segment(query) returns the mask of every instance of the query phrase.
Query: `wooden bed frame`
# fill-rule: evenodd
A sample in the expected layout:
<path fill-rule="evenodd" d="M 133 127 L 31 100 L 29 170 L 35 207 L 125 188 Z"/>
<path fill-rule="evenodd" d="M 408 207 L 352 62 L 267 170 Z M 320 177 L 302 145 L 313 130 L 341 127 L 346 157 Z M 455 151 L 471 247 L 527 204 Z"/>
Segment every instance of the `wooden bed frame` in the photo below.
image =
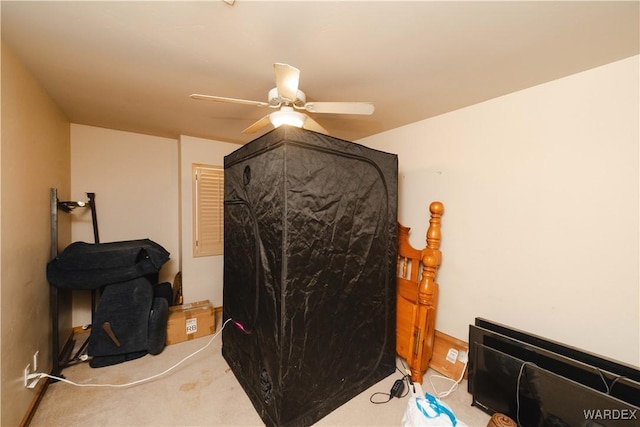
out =
<path fill-rule="evenodd" d="M 435 201 L 430 204 L 429 208 L 431 215 L 430 224 L 426 234 L 427 247 L 423 249 L 416 249 L 409 242 L 409 227 L 398 224 L 397 302 L 396 343 L 396 350 L 399 356 L 406 360 L 409 368 L 412 381 L 422 383 L 423 376 L 427 370 L 433 354 L 435 335 L 435 320 L 439 288 L 436 278 L 443 254 L 439 251 L 441 236 L 441 217 L 444 212 L 444 207 L 441 202 Z"/>

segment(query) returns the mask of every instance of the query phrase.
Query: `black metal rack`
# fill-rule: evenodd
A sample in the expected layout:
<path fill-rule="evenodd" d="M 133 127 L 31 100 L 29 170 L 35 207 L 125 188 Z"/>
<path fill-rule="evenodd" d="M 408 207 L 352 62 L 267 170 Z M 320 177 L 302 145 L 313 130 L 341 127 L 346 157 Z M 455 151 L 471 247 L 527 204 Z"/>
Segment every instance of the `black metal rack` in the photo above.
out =
<path fill-rule="evenodd" d="M 62 349 L 60 347 L 59 324 L 60 306 L 60 290 L 56 287 L 50 284 L 50 307 L 52 327 L 51 335 L 52 343 L 52 355 L 53 363 L 52 376 L 64 378 L 61 372 L 64 368 L 86 360 L 86 357 L 82 357 L 86 349 L 88 342 L 87 338 L 73 356 L 72 354 L 76 343 L 73 332 L 65 343 Z M 51 231 L 51 237 L 50 256 L 51 260 L 55 259 L 58 254 L 58 212 L 72 213 L 75 208 L 88 208 L 91 212 L 94 236 L 95 243 L 99 243 L 99 236 L 96 209 L 95 193 L 86 193 L 89 201 L 59 201 L 58 194 L 56 188 L 51 188 L 50 197 Z M 95 309 L 97 294 L 95 290 L 91 290 L 91 312 L 92 322 Z"/>

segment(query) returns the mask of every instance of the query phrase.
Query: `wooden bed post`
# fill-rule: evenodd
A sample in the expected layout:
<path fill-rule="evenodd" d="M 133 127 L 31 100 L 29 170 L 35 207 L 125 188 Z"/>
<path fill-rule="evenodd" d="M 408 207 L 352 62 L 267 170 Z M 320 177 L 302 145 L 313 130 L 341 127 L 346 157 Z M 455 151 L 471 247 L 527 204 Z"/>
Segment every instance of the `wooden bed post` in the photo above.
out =
<path fill-rule="evenodd" d="M 440 251 L 439 250 L 441 238 L 441 218 L 444 211 L 444 207 L 442 203 L 438 201 L 433 201 L 430 205 L 429 209 L 431 214 L 430 221 L 429 220 L 430 225 L 428 229 L 426 234 L 426 238 L 427 248 L 430 249 L 437 250 L 441 257 Z M 438 261 L 438 266 L 440 263 Z"/>
<path fill-rule="evenodd" d="M 422 252 L 423 273 L 418 290 L 418 315 L 422 338 L 416 348 L 415 357 L 420 363 L 411 369 L 412 373 L 412 380 L 422 382 L 422 377 L 428 367 L 432 357 L 435 338 L 435 320 L 437 309 L 439 286 L 436 280 L 438 269 L 441 263 L 442 255 L 439 249 L 441 238 L 441 218 L 445 208 L 441 202 L 436 201 L 431 203 L 429 208 L 431 215 L 426 236 L 427 247 Z"/>
<path fill-rule="evenodd" d="M 429 253 L 425 249 L 422 261 L 424 266 L 421 279 L 418 290 L 418 300 L 416 330 L 416 338 L 414 352 L 414 361 L 411 365 L 411 375 L 413 381 L 422 382 L 422 377 L 426 371 L 433 354 L 433 348 L 435 336 L 435 321 L 438 291 L 438 285 L 435 280 L 437 272 L 438 262 L 437 258 Z"/>
<path fill-rule="evenodd" d="M 422 377 L 427 370 L 433 354 L 435 335 L 435 321 L 439 288 L 436 280 L 438 269 L 441 263 L 442 255 L 439 249 L 441 238 L 441 218 L 445 208 L 441 202 L 435 201 L 430 204 L 430 224 L 426 234 L 427 246 L 421 250 L 411 247 L 408 241 L 409 228 L 399 224 L 399 259 L 397 283 L 398 298 L 397 303 L 396 346 L 398 354 L 407 360 L 412 381 L 422 383 Z M 411 271 L 406 271 L 408 265 Z"/>

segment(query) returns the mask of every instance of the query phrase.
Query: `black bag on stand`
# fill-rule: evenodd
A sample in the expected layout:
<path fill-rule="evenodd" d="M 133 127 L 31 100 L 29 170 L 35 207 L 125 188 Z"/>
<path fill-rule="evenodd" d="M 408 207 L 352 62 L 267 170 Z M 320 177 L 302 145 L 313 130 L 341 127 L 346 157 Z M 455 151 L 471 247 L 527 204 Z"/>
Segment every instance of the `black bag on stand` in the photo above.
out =
<path fill-rule="evenodd" d="M 159 270 L 169 259 L 169 253 L 160 245 L 148 239 L 91 244 L 83 242 L 75 242 L 70 245 L 47 265 L 47 277 L 53 287 L 80 290 L 100 290 L 100 298 L 95 311 L 88 346 L 88 355 L 92 357 L 89 365 L 96 367 L 111 365 L 141 357 L 148 353 L 157 354 L 161 352 L 165 345 L 168 308 L 171 302 L 167 295 L 171 295 L 171 285 L 167 283 L 157 284 Z"/>

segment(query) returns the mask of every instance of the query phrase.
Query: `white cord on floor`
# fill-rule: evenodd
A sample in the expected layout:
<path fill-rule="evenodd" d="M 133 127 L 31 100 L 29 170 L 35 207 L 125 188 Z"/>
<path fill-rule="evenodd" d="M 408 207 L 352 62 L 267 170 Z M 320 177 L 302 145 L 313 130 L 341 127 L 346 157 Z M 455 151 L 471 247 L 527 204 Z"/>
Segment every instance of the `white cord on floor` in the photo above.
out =
<path fill-rule="evenodd" d="M 457 381 L 442 375 L 432 375 L 428 378 L 431 385 L 434 391 L 435 396 L 441 399 L 447 397 L 456 390 L 459 384 L 462 380 L 467 367 L 468 361 L 464 361 L 464 366 L 461 372 L 460 377 Z M 438 392 L 431 378 L 439 378 L 455 382 L 447 391 L 443 392 Z"/>
<path fill-rule="evenodd" d="M 79 387 L 101 387 L 122 388 L 136 385 L 153 380 L 162 376 L 173 370 L 192 357 L 206 349 L 223 330 L 225 327 L 232 319 L 229 318 L 225 321 L 220 330 L 213 335 L 206 345 L 189 355 L 185 357 L 180 361 L 174 365 L 162 372 L 153 376 L 128 383 L 122 384 L 81 384 L 59 377 L 43 373 L 35 373 L 33 378 L 41 378 L 46 377 L 73 385 Z"/>

